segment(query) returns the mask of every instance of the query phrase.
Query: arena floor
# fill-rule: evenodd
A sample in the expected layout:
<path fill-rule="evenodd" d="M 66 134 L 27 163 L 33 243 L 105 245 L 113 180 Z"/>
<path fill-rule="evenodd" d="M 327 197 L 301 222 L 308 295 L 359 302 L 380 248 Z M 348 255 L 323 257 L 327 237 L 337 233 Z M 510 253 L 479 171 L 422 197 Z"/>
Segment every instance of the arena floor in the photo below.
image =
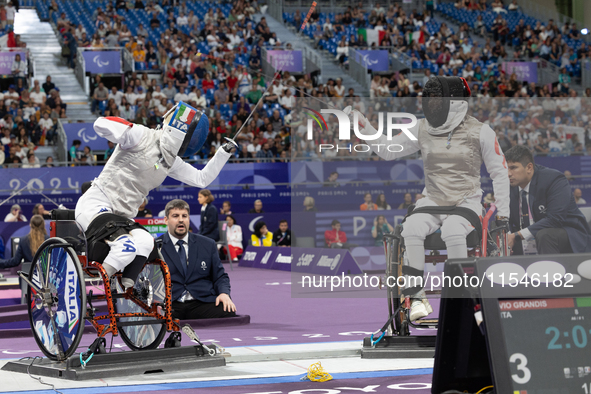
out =
<path fill-rule="evenodd" d="M 41 379 L 64 393 L 172 392 L 210 393 L 323 393 L 332 394 L 361 391 L 381 393 L 400 392 L 429 393 L 433 363 L 432 359 L 371 360 L 359 358 L 362 338 L 381 327 L 386 316 L 385 300 L 361 299 L 291 298 L 291 274 L 287 272 L 235 267 L 234 271 L 228 271 L 232 285 L 232 296 L 238 308 L 238 313 L 250 315 L 251 324 L 238 326 L 201 328 L 196 331 L 205 343 L 214 341 L 225 347 L 230 354 L 226 366 L 169 374 L 156 374 L 118 378 L 78 381 L 70 381 L 46 378 Z M 41 356 L 33 337 L 27 335 L 26 321 L 0 324 L 0 366 L 11 360 L 23 357 Z M 1 392 L 53 392 L 49 386 L 43 385 L 25 374 L 0 371 Z M 299 381 L 309 366 L 320 360 L 323 367 L 334 379 L 323 383 Z M 16 290 L 0 290 L 1 304 L 15 303 Z M 95 338 L 94 334 L 85 332 L 78 350 L 85 349 Z M 114 338 L 112 351 L 129 351 L 120 339 Z M 189 346 L 189 340 L 185 337 L 182 345 Z M 14 314 L 27 314 L 23 311 Z"/>

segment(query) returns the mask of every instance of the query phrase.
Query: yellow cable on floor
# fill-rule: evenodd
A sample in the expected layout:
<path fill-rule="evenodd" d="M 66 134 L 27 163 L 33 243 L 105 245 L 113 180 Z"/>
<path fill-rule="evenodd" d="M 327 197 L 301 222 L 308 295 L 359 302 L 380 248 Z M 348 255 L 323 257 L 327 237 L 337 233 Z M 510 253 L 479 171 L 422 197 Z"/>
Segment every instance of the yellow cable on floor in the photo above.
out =
<path fill-rule="evenodd" d="M 307 379 L 311 381 L 318 382 L 323 382 L 328 381 L 333 379 L 333 377 L 323 369 L 320 362 L 316 362 L 318 363 L 313 364 L 308 368 L 308 372 L 306 376 L 301 379 L 306 380 Z"/>

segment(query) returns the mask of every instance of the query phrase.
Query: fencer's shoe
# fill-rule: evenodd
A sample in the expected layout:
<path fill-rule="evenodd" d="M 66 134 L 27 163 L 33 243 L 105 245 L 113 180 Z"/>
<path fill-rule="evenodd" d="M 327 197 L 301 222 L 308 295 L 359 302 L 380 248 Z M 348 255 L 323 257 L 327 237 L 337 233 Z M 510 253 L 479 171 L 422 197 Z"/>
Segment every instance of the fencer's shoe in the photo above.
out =
<path fill-rule="evenodd" d="M 432 308 L 426 297 L 424 290 L 422 290 L 415 294 L 411 299 L 411 309 L 409 319 L 413 322 L 417 320 L 421 319 L 427 316 L 433 312 Z"/>
<path fill-rule="evenodd" d="M 143 302 L 150 307 L 151 307 L 153 299 L 153 287 L 149 279 L 145 277 L 140 277 L 137 281 L 133 288 L 133 296 L 139 300 Z"/>

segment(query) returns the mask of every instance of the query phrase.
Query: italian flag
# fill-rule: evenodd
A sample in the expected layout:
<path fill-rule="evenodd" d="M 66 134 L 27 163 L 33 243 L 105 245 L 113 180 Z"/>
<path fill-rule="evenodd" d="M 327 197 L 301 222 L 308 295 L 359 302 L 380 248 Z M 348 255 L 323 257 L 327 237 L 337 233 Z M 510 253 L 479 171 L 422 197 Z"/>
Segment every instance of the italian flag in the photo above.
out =
<path fill-rule="evenodd" d="M 411 32 L 407 33 L 407 42 L 411 43 L 416 41 L 420 44 L 424 44 L 425 42 L 424 32 L 421 30 L 410 33 Z"/>
<path fill-rule="evenodd" d="M 368 46 L 370 46 L 375 42 L 377 46 L 379 46 L 381 41 L 385 37 L 386 33 L 384 30 L 373 29 L 369 29 L 361 28 L 363 29 L 358 29 L 358 35 L 362 35 Z"/>
<path fill-rule="evenodd" d="M 176 118 L 179 122 L 190 124 L 192 120 L 196 113 L 197 112 L 188 107 L 184 105 L 181 105 L 180 109 L 178 111 Z"/>

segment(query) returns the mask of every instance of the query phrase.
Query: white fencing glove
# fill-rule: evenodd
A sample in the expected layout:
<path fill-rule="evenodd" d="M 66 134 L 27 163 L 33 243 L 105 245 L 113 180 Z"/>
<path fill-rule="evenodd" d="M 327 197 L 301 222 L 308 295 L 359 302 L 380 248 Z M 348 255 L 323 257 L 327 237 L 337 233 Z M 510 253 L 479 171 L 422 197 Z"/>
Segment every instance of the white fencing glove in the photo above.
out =
<path fill-rule="evenodd" d="M 219 148 L 224 149 L 225 152 L 230 153 L 232 152 L 232 149 L 236 148 L 237 150 L 238 146 L 238 145 L 234 140 L 227 137 L 224 137 L 224 138 L 227 142 L 220 146 L 222 147 Z"/>

